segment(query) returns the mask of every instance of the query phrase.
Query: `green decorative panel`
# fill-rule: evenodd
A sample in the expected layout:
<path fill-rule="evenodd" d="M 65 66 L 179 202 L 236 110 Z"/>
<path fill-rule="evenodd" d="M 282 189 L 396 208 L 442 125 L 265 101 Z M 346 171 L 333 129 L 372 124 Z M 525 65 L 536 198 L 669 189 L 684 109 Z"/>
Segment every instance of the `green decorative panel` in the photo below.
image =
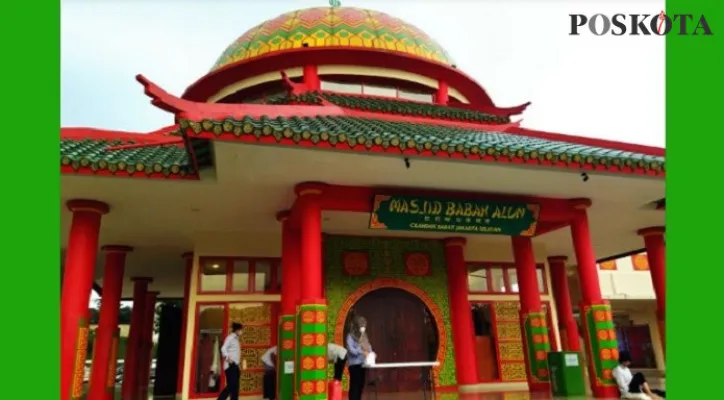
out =
<path fill-rule="evenodd" d="M 535 382 L 549 382 L 549 376 L 547 355 L 550 351 L 549 334 L 546 319 L 546 314 L 541 312 L 527 314 L 522 316 L 525 339 L 526 357 L 528 365 L 528 369 L 530 372 L 529 379 Z"/>
<path fill-rule="evenodd" d="M 594 387 L 604 388 L 616 385 L 611 371 L 618 365 L 618 349 L 616 333 L 610 305 L 606 304 L 599 304 L 584 307 L 583 312 L 583 321 L 586 345 L 588 353 L 587 357 L 594 380 L 593 381 Z"/>
<path fill-rule="evenodd" d="M 438 358 L 442 365 L 437 369 L 435 378 L 437 386 L 456 386 L 456 375 L 451 323 L 450 319 L 444 246 L 440 241 L 433 240 L 338 236 L 326 236 L 324 242 L 324 258 L 326 289 L 326 297 L 328 305 L 328 334 L 330 341 L 343 344 L 344 323 L 347 313 L 354 302 L 367 292 L 387 287 L 394 287 L 406 290 L 419 298 L 425 303 L 435 320 L 440 344 Z M 419 255 L 427 255 L 427 264 L 419 262 Z M 328 378 L 333 378 L 333 368 L 328 368 Z M 343 382 L 344 389 L 348 387 L 346 375 Z"/>
<path fill-rule="evenodd" d="M 296 319 L 296 336 L 294 382 L 296 395 L 294 399 L 305 400 L 327 400 L 327 382 L 325 374 L 327 367 L 327 334 L 326 330 L 327 312 L 327 306 L 323 304 L 300 304 Z"/>
<path fill-rule="evenodd" d="M 295 315 L 281 315 L 279 322 L 279 332 L 278 336 L 280 345 L 278 347 L 277 378 L 277 390 L 279 400 L 292 400 L 294 397 L 294 373 L 286 370 L 285 366 L 287 362 L 294 362 L 295 358 Z"/>

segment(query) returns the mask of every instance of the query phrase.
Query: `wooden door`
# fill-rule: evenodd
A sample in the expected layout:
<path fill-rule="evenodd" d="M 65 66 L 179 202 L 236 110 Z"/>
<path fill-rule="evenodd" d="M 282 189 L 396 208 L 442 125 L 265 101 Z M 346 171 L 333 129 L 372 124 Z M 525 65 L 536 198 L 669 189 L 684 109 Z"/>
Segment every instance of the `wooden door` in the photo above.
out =
<path fill-rule="evenodd" d="M 627 347 L 632 359 L 631 368 L 655 368 L 656 364 L 652 346 L 652 344 L 649 327 L 646 325 L 636 325 L 628 327 L 624 327 L 624 333 L 626 337 Z"/>
<path fill-rule="evenodd" d="M 417 362 L 430 361 L 428 328 L 426 324 L 426 309 L 424 303 L 415 296 L 401 289 L 385 288 L 371 292 L 360 299 L 354 307 L 355 315 L 362 316 L 368 320 L 367 333 L 374 351 L 377 355 L 377 362 L 384 363 Z M 401 369 L 377 370 L 371 376 L 379 379 L 377 388 L 381 392 L 398 392 L 417 391 L 423 389 L 420 377 L 421 368 L 403 368 Z"/>

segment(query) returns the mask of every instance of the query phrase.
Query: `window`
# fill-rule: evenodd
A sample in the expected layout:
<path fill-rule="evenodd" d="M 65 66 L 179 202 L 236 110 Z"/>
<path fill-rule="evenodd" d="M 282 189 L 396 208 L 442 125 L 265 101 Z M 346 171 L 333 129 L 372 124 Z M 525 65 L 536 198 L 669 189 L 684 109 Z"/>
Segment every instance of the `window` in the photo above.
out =
<path fill-rule="evenodd" d="M 362 94 L 362 85 L 360 84 L 345 83 L 325 81 L 321 81 L 321 89 L 327 91 L 332 91 L 342 93 L 358 94 Z"/>
<path fill-rule="evenodd" d="M 402 90 L 400 90 L 398 96 L 399 98 L 409 100 L 428 103 L 433 103 L 433 94 L 416 93 Z"/>
<path fill-rule="evenodd" d="M 499 263 L 475 263 L 468 266 L 468 279 L 469 291 L 472 293 L 518 293 L 519 291 L 517 272 L 514 265 L 510 263 L 503 264 Z M 536 272 L 539 292 L 543 294 L 547 293 L 547 286 L 543 266 L 538 264 Z"/>
<path fill-rule="evenodd" d="M 249 291 L 250 277 L 250 262 L 247 260 L 238 260 L 233 262 L 232 287 L 232 291 L 237 292 L 245 292 Z"/>
<path fill-rule="evenodd" d="M 491 292 L 502 293 L 506 292 L 506 286 L 505 282 L 504 269 L 500 268 L 491 268 L 489 269 L 491 276 L 491 282 L 492 284 L 491 288 Z"/>
<path fill-rule="evenodd" d="M 386 97 L 390 97 L 395 98 L 398 94 L 396 88 L 367 85 L 363 85 L 363 93 L 367 95 Z"/>
<path fill-rule="evenodd" d="M 515 268 L 507 268 L 508 279 L 510 288 L 510 291 L 514 293 L 519 293 L 520 289 L 519 288 L 517 276 L 517 272 Z"/>
<path fill-rule="evenodd" d="M 200 290 L 203 292 L 222 292 L 226 291 L 226 284 L 227 266 L 225 260 L 209 259 L 201 262 Z"/>
<path fill-rule="evenodd" d="M 254 292 L 269 292 L 271 289 L 271 281 L 272 269 L 270 263 L 266 261 L 258 261 L 255 263 L 254 280 Z"/>
<path fill-rule="evenodd" d="M 211 257 L 207 258 L 201 258 L 200 263 L 198 293 L 278 293 L 280 288 L 280 261 L 276 259 L 230 258 L 220 258 Z"/>
<path fill-rule="evenodd" d="M 487 268 L 472 265 L 468 267 L 468 279 L 469 291 L 474 292 L 488 292 L 488 272 Z"/>
<path fill-rule="evenodd" d="M 434 97 L 432 93 L 428 93 L 405 90 L 396 87 L 392 87 L 373 85 L 359 83 L 337 82 L 322 80 L 320 84 L 321 89 L 325 91 L 358 95 L 362 94 L 372 96 L 394 98 L 418 102 L 429 103 L 433 103 Z M 432 88 L 428 90 L 434 91 Z"/>

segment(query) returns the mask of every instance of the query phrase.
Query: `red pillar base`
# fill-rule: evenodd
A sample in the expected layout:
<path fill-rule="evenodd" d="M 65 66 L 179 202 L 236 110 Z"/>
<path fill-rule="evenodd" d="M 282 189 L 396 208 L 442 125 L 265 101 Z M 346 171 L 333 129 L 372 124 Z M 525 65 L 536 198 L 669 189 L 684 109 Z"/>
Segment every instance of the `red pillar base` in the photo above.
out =
<path fill-rule="evenodd" d="M 545 383 L 540 382 L 534 383 L 530 383 L 529 381 L 529 392 L 536 393 L 550 393 L 551 389 L 551 384 L 547 382 Z"/>
<path fill-rule="evenodd" d="M 602 386 L 598 387 L 593 387 L 592 391 L 594 398 L 609 399 L 618 399 L 620 396 L 619 391 L 616 387 L 606 386 Z"/>

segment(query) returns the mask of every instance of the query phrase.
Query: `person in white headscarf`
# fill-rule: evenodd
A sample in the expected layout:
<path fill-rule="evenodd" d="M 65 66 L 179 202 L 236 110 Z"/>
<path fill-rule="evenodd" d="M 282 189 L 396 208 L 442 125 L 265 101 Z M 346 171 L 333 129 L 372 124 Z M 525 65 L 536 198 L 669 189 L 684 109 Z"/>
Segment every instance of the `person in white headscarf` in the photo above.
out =
<path fill-rule="evenodd" d="M 362 400 L 366 377 L 364 367 L 368 357 L 373 351 L 366 332 L 367 322 L 365 318 L 361 317 L 355 317 L 352 322 L 350 331 L 346 338 L 346 346 L 348 353 L 347 357 L 350 380 L 349 389 L 349 400 Z"/>

